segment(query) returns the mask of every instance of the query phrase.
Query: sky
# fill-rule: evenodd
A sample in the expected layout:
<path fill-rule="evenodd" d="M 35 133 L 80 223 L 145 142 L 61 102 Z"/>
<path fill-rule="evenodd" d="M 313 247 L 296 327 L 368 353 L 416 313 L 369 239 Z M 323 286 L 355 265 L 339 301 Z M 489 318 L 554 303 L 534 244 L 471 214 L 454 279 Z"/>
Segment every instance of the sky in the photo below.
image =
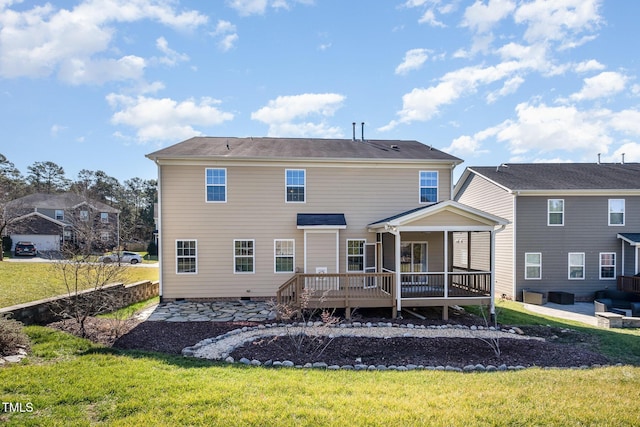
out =
<path fill-rule="evenodd" d="M 595 162 L 599 152 L 603 162 L 640 161 L 640 84 L 639 75 L 640 1 L 632 0 L 375 0 L 218 0 L 214 1 L 134 0 L 38 1 L 0 0 L 0 150 L 25 176 L 33 163 L 51 161 L 63 167 L 67 177 L 74 180 L 81 169 L 101 170 L 121 181 L 132 178 L 156 179 L 157 167 L 144 155 L 195 136 L 352 138 L 352 122 L 356 122 L 359 138 L 363 121 L 365 139 L 417 140 L 465 160 L 456 170 L 458 177 L 466 166 L 495 165 L 512 162 Z"/>

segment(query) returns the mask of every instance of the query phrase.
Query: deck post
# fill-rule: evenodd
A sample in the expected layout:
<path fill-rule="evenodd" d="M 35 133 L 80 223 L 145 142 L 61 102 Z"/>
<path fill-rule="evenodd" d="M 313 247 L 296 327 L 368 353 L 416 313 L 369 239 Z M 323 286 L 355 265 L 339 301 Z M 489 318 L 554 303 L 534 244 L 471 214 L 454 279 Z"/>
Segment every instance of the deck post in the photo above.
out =
<path fill-rule="evenodd" d="M 401 274 L 401 240 L 399 231 L 390 231 L 395 237 L 395 254 L 396 286 L 396 316 L 401 310 L 401 296 L 402 298 L 401 285 L 402 281 Z"/>
<path fill-rule="evenodd" d="M 490 296 L 490 315 L 491 323 L 495 324 L 496 319 L 495 318 L 495 237 L 496 231 L 492 230 L 490 233 Z"/>

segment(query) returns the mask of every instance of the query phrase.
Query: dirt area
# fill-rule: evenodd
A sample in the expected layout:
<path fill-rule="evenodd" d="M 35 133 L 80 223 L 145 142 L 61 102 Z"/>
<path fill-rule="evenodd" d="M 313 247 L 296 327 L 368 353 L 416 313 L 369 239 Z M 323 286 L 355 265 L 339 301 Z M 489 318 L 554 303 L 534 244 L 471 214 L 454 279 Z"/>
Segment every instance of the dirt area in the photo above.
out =
<path fill-rule="evenodd" d="M 517 366 L 566 367 L 600 364 L 610 364 L 615 362 L 593 351 L 592 337 L 576 330 L 544 326 L 521 326 L 521 330 L 527 335 L 541 337 L 546 340 L 519 340 L 504 338 L 499 339 L 500 356 L 496 355 L 493 346 L 479 339 L 443 338 L 393 338 L 387 339 L 356 337 L 337 337 L 330 342 L 316 342 L 311 348 L 328 344 L 321 354 L 316 351 L 298 351 L 299 347 L 287 337 L 276 339 L 263 339 L 236 349 L 231 356 L 238 360 L 243 357 L 252 360 L 290 360 L 297 364 L 322 361 L 329 365 L 362 364 L 446 366 L 461 367 L 472 364 Z M 131 320 L 119 325 L 119 338 L 113 335 L 113 320 L 91 318 L 88 322 L 89 339 L 119 349 L 151 351 L 179 355 L 184 347 L 191 346 L 204 339 L 214 337 L 245 326 L 256 326 L 254 322 L 142 322 Z M 397 323 L 410 323 L 417 325 L 461 324 L 469 326 L 482 324 L 482 319 L 467 313 L 456 313 L 446 322 L 441 320 L 438 312 L 422 320 L 415 318 L 393 321 Z M 353 320 L 367 322 L 389 321 L 370 312 Z M 59 322 L 50 326 L 76 334 L 78 329 L 68 322 Z"/>

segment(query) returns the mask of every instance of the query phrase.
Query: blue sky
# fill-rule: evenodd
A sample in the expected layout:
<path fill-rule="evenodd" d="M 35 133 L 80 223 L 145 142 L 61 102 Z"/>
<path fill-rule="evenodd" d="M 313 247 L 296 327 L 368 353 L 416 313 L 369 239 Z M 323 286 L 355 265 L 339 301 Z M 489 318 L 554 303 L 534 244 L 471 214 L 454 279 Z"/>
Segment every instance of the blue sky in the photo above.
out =
<path fill-rule="evenodd" d="M 102 170 L 122 181 L 131 177 L 156 178 L 156 166 L 143 155 L 196 135 L 223 136 L 352 137 L 352 122 L 365 122 L 365 139 L 415 139 L 465 159 L 457 174 L 466 166 L 521 162 L 595 162 L 599 152 L 605 162 L 640 161 L 640 90 L 638 53 L 640 2 L 633 0 L 494 0 L 472 1 L 419 0 L 242 0 L 196 1 L 148 0 L 28 1 L 0 0 L 0 150 L 24 175 L 35 161 L 52 161 L 64 167 L 68 178 L 75 178 L 81 169 Z"/>

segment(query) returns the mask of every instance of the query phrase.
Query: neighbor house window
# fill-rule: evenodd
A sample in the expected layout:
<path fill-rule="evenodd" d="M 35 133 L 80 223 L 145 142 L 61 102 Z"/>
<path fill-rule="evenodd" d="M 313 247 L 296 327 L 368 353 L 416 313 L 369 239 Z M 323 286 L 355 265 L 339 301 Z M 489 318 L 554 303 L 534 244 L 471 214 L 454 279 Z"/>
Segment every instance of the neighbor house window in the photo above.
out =
<path fill-rule="evenodd" d="M 254 273 L 255 256 L 254 254 L 255 240 L 234 240 L 234 273 Z"/>
<path fill-rule="evenodd" d="M 197 240 L 176 240 L 176 272 L 179 274 L 192 274 L 197 273 Z"/>
<path fill-rule="evenodd" d="M 364 251 L 366 240 L 362 239 L 347 239 L 347 271 L 352 272 L 364 272 Z"/>
<path fill-rule="evenodd" d="M 274 271 L 277 273 L 294 273 L 295 263 L 294 253 L 295 251 L 295 241 L 287 239 L 288 240 L 274 240 Z"/>
<path fill-rule="evenodd" d="M 615 253 L 600 253 L 600 272 L 599 279 L 615 279 L 616 274 L 616 270 Z"/>
<path fill-rule="evenodd" d="M 285 171 L 286 189 L 286 202 L 305 202 L 306 176 L 306 171 L 302 169 L 288 169 Z"/>
<path fill-rule="evenodd" d="M 625 225 L 625 199 L 609 199 L 608 204 L 608 213 L 609 211 L 608 220 L 608 225 L 612 226 L 621 225 Z"/>
<path fill-rule="evenodd" d="M 101 223 L 109 223 L 109 216 L 107 212 L 102 212 L 101 211 L 100 216 Z"/>
<path fill-rule="evenodd" d="M 100 237 L 101 241 L 106 242 L 110 240 L 110 233 L 107 231 L 103 231 L 100 233 Z"/>
<path fill-rule="evenodd" d="M 226 202 L 227 194 L 227 171 L 223 168 L 206 168 L 206 202 Z"/>
<path fill-rule="evenodd" d="M 80 220 L 85 222 L 88 221 L 89 217 L 89 212 L 85 210 L 81 210 L 79 216 L 80 216 Z"/>
<path fill-rule="evenodd" d="M 573 280 L 585 279 L 585 253 L 568 253 L 568 279 Z"/>
<path fill-rule="evenodd" d="M 419 176 L 420 203 L 434 203 L 438 201 L 438 172 L 434 171 L 420 171 Z"/>
<path fill-rule="evenodd" d="M 525 253 L 525 279 L 530 280 L 537 280 L 541 279 L 541 275 L 542 261 L 541 253 Z"/>
<path fill-rule="evenodd" d="M 58 220 L 63 221 L 64 219 L 64 210 L 55 210 L 55 219 Z"/>
<path fill-rule="evenodd" d="M 548 199 L 548 226 L 560 226 L 564 225 L 564 199 Z"/>

